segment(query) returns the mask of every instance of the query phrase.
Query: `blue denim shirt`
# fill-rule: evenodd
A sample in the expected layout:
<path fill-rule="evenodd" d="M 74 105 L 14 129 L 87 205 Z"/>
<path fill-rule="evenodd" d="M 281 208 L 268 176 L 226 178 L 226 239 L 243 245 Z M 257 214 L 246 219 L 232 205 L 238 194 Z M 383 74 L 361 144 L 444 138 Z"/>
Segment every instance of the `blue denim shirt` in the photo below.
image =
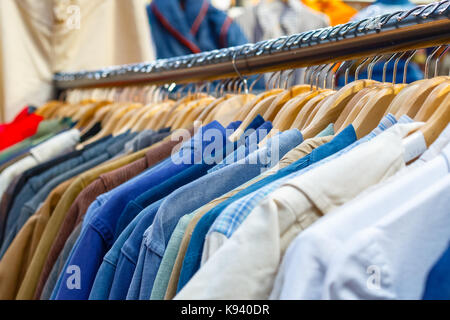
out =
<path fill-rule="evenodd" d="M 436 264 L 431 270 L 428 276 L 426 284 L 424 293 L 423 300 L 450 300 L 450 244 L 449 247 Z"/>
<path fill-rule="evenodd" d="M 152 33 L 153 41 L 156 45 L 157 59 L 175 57 L 217 49 L 246 44 L 248 41 L 237 24 L 227 17 L 227 14 L 219 10 L 212 6 L 209 0 L 185 0 L 184 8 L 182 8 L 179 0 L 154 0 L 147 8 Z"/>
<path fill-rule="evenodd" d="M 135 200 L 131 201 L 120 217 L 115 235 L 120 235 L 121 230 L 127 229 L 128 220 L 133 218 L 137 213 L 139 218 L 143 214 L 147 215 L 148 208 L 155 208 L 151 204 L 155 201 L 169 194 L 177 188 L 182 186 L 204 174 L 206 169 L 211 166 L 207 160 L 205 164 L 196 164 L 161 184 L 144 193 Z M 139 227 L 137 227 L 122 249 L 116 273 L 114 276 L 114 282 L 111 287 L 110 299 L 118 300 L 125 299 L 138 259 L 139 249 L 142 239 L 142 234 L 151 224 L 156 211 L 150 210 L 149 214 L 151 219 L 146 218 L 139 222 Z M 254 132 L 253 129 L 259 127 L 264 120 L 261 116 L 257 116 L 246 129 L 245 133 Z M 227 128 L 227 136 L 240 126 L 241 122 L 237 121 L 230 124 Z M 225 147 L 221 153 L 231 149 Z M 97 292 L 95 297 L 100 297 Z M 220 156 L 220 152 L 215 156 Z M 106 295 L 102 291 L 103 297 Z"/>
<path fill-rule="evenodd" d="M 14 239 L 16 235 L 29 218 L 34 214 L 41 202 L 43 202 L 50 192 L 61 183 L 106 161 L 122 151 L 125 143 L 136 135 L 136 133 L 126 133 L 107 141 L 112 144 L 108 146 L 94 158 L 86 162 L 74 167 L 72 167 L 65 172 L 56 177 L 47 183 L 32 200 L 24 206 L 19 216 L 12 226 L 10 227 L 9 232 L 4 240 L 0 251 L 0 255 L 3 256 L 9 246 Z M 98 148 L 93 148 L 87 151 L 91 153 Z M 31 210 L 34 208 L 35 206 L 35 210 Z"/>
<path fill-rule="evenodd" d="M 352 126 L 345 129 L 332 140 L 328 143 L 314 149 L 311 153 L 288 166 L 280 170 L 275 174 L 267 177 L 259 181 L 219 204 L 204 215 L 199 221 L 194 230 L 183 262 L 183 266 L 180 275 L 177 291 L 180 291 L 189 280 L 190 280 L 200 267 L 204 241 L 209 230 L 217 218 L 228 205 L 241 198 L 258 190 L 274 181 L 287 176 L 292 173 L 300 170 L 344 148 L 352 143 L 356 140 L 356 135 Z"/>
<path fill-rule="evenodd" d="M 89 298 L 91 300 L 108 300 L 111 293 L 111 299 L 116 300 L 113 296 L 120 296 L 120 292 L 124 297 L 128 290 L 128 284 L 125 288 L 120 285 L 123 283 L 129 283 L 131 280 L 131 276 L 128 282 L 118 278 L 125 273 L 117 272 L 117 280 L 115 276 L 118 264 L 122 269 L 126 264 L 123 259 L 128 257 L 121 255 L 121 250 L 130 237 L 134 234 L 142 235 L 146 228 L 145 225 L 152 223 L 158 209 L 163 200 L 161 199 L 140 212 L 126 227 L 114 243 L 111 249 L 106 254 L 96 276 Z M 144 224 L 140 224 L 141 220 L 146 220 Z M 113 289 L 113 281 L 115 285 Z M 138 225 L 142 226 L 139 229 Z"/>
<path fill-rule="evenodd" d="M 118 193 L 97 211 L 96 215 L 91 218 L 86 228 L 79 240 L 76 248 L 67 264 L 70 265 L 77 265 L 83 272 L 83 276 L 81 279 L 81 288 L 73 290 L 64 285 L 71 274 L 65 272 L 62 276 L 56 299 L 61 300 L 68 300 L 87 299 L 97 272 L 104 256 L 111 247 L 113 243 L 117 221 L 121 213 L 128 202 L 136 197 L 137 194 L 141 194 L 146 190 L 157 185 L 191 166 L 194 160 L 201 158 L 204 150 L 211 143 L 205 135 L 212 131 L 217 131 L 221 133 L 222 144 L 224 144 L 225 136 L 225 128 L 220 125 L 216 120 L 200 129 L 193 138 L 182 146 L 179 152 L 171 157 L 170 162 L 156 170 L 151 174 L 146 175 L 133 184 L 129 184 Z M 177 163 L 179 159 L 188 160 Z"/>
<path fill-rule="evenodd" d="M 160 265 L 166 246 L 175 227 L 181 217 L 197 209 L 203 205 L 235 188 L 260 174 L 262 170 L 269 167 L 272 162 L 254 162 L 250 161 L 249 163 L 243 162 L 233 164 L 215 172 L 213 172 L 177 190 L 168 196 L 161 206 L 156 216 L 153 224 L 145 231 L 142 242 L 141 250 L 136 269 L 134 273 L 130 288 L 127 295 L 127 299 L 140 299 L 145 300 L 149 299 L 153 286 L 154 281 Z M 278 152 L 283 155 L 302 142 L 303 138 L 299 130 L 295 129 L 282 133 L 277 144 Z M 264 148 L 261 152 L 268 152 Z M 269 140 L 268 144 L 270 147 L 271 143 Z"/>
<path fill-rule="evenodd" d="M 257 145 L 271 130 L 273 126 L 271 122 L 268 121 L 263 124 L 255 131 L 247 136 L 244 137 L 244 144 L 240 145 L 235 151 L 227 156 L 223 161 L 212 168 L 207 172 L 210 173 L 219 170 L 224 167 L 228 165 L 236 162 L 243 159 L 251 153 L 257 149 Z"/>
<path fill-rule="evenodd" d="M 147 228 L 152 224 L 157 213 L 161 205 L 165 198 L 163 198 L 141 211 L 135 219 L 139 219 L 137 226 L 133 230 L 120 249 L 120 253 L 116 263 L 117 267 L 112 282 L 111 288 L 108 299 L 113 300 L 125 300 L 135 270 L 137 265 L 142 239 L 142 236 Z"/>
<path fill-rule="evenodd" d="M 174 191 L 182 186 L 187 184 L 205 175 L 210 168 L 216 164 L 216 162 L 213 158 L 204 162 L 196 164 L 157 186 L 145 192 L 128 203 L 124 211 L 120 216 L 115 234 L 115 240 L 125 228 L 139 212 L 149 205 Z M 246 132 L 250 131 L 255 133 L 260 131 L 253 131 L 255 126 L 258 126 L 263 117 L 258 116 L 252 122 L 246 130 Z M 233 149 L 224 147 L 221 151 L 214 155 L 215 159 L 223 159 L 226 155 L 227 152 L 231 152 Z"/>

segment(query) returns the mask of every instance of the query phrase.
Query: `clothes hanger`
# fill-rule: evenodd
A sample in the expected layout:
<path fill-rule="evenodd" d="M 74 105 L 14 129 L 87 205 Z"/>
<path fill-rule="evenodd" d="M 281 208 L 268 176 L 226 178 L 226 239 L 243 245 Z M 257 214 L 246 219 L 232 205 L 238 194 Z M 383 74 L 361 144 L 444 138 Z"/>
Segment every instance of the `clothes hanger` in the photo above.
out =
<path fill-rule="evenodd" d="M 229 136 L 229 140 L 233 142 L 238 140 L 244 132 L 244 131 L 257 115 L 263 115 L 268 109 L 271 105 L 273 101 L 277 98 L 277 94 L 282 92 L 283 90 L 279 88 L 273 88 L 269 90 L 269 86 L 272 79 L 279 71 L 272 74 L 269 79 L 266 83 L 266 91 L 258 95 L 254 98 L 248 104 L 244 106 L 243 111 L 236 120 L 233 121 L 242 120 L 242 124 L 236 129 L 234 133 Z"/>
<path fill-rule="evenodd" d="M 425 66 L 425 81 L 421 82 L 420 84 L 412 94 L 405 98 L 404 102 L 394 115 L 397 119 L 398 118 L 403 115 L 407 115 L 412 118 L 414 118 L 420 108 L 423 104 L 426 99 L 433 89 L 443 82 L 450 78 L 447 76 L 429 78 L 429 65 L 432 58 L 442 47 L 442 46 L 435 49 L 429 57 L 427 58 Z"/>
<path fill-rule="evenodd" d="M 295 70 L 290 70 L 287 78 L 283 87 L 285 89 L 281 93 L 277 94 L 277 97 L 272 103 L 262 117 L 267 121 L 271 121 L 273 122 L 276 117 L 285 104 L 290 100 L 300 94 L 310 91 L 310 86 L 305 84 L 295 85 L 288 88 L 287 86 L 290 76 L 292 76 Z M 281 88 L 282 73 L 280 73 L 279 80 L 279 88 Z"/>
<path fill-rule="evenodd" d="M 155 89 L 156 90 L 155 86 L 140 86 L 137 94 L 133 96 L 133 101 L 137 103 L 141 103 L 141 107 L 131 111 L 124 116 L 123 122 L 120 126 L 119 131 L 115 134 L 121 134 L 133 129 L 136 124 L 143 115 L 145 113 L 155 105 L 151 101 L 149 104 L 149 94 L 151 98 L 152 97 Z"/>
<path fill-rule="evenodd" d="M 244 106 L 255 98 L 254 94 L 250 93 L 246 83 L 240 79 L 234 84 L 234 95 L 216 105 L 213 111 L 209 114 L 208 121 L 216 120 L 221 123 L 226 124 L 233 122 L 236 114 L 240 112 Z M 197 119 L 198 122 L 201 119 Z M 244 90 L 244 92 L 241 91 Z"/>
<path fill-rule="evenodd" d="M 358 111 L 354 109 L 360 107 L 357 105 L 365 95 L 372 91 L 374 87 L 375 87 L 380 83 L 376 82 L 371 86 L 369 86 L 359 91 L 347 104 L 343 110 L 334 124 L 334 128 L 336 133 L 340 132 L 348 126 L 356 118 Z M 375 56 L 373 60 L 369 63 L 368 70 L 368 79 L 371 80 L 372 78 L 372 74 L 373 68 L 377 62 L 383 58 L 383 54 L 379 56 Z"/>
<path fill-rule="evenodd" d="M 317 104 L 311 104 L 311 108 L 308 107 L 304 109 L 308 110 L 303 118 L 302 129 L 310 124 L 319 111 L 321 106 L 328 97 L 332 96 L 335 92 L 334 90 L 330 90 L 326 89 L 326 76 L 325 78 L 324 85 L 324 89 L 319 89 L 319 81 L 320 75 L 322 71 L 322 68 L 320 68 L 318 73 L 317 74 L 315 82 L 316 84 L 316 91 L 321 91 L 321 97 L 323 96 L 324 98 L 319 100 Z"/>
<path fill-rule="evenodd" d="M 78 121 L 75 127 L 79 129 L 81 129 L 87 126 L 94 117 L 97 112 L 112 103 L 112 101 L 107 101 L 103 100 L 93 104 L 91 108 L 90 107 L 88 111 L 84 112 L 80 119 Z"/>
<path fill-rule="evenodd" d="M 356 80 L 350 83 L 347 83 L 348 75 L 348 68 L 346 74 L 346 85 L 335 93 L 334 93 L 319 106 L 320 108 L 313 120 L 306 128 L 302 129 L 302 133 L 305 139 L 315 136 L 327 126 L 331 123 L 335 122 L 347 104 L 353 97 L 358 92 L 364 88 L 374 84 L 376 82 L 372 80 Z M 364 64 L 368 58 L 363 62 Z"/>
<path fill-rule="evenodd" d="M 429 95 L 418 112 L 414 118 L 415 121 L 427 121 L 442 102 L 450 92 L 450 79 L 442 83 L 435 88 Z"/>
<path fill-rule="evenodd" d="M 450 77 L 449 80 L 444 81 L 444 82 L 437 86 L 435 88 L 428 96 L 420 108 L 415 117 L 414 120 L 419 121 L 425 121 L 429 119 L 429 118 L 450 92 Z M 450 46 L 446 46 L 448 47 L 440 54 L 436 60 L 435 64 L 434 73 L 434 77 L 438 77 L 438 64 L 441 57 L 449 50 Z"/>
<path fill-rule="evenodd" d="M 288 101 L 281 109 L 276 116 L 273 122 L 273 127 L 281 131 L 284 131 L 290 129 L 296 117 L 306 104 L 308 102 L 319 94 L 323 92 L 327 91 L 327 89 L 309 90 L 308 91 L 300 94 Z M 326 88 L 326 84 L 328 76 L 324 77 L 324 88 Z M 335 64 L 334 64 L 328 69 L 326 75 L 331 70 L 332 70 Z M 306 85 L 306 78 L 307 72 L 305 72 L 304 82 Z"/>
<path fill-rule="evenodd" d="M 430 146 L 439 136 L 445 128 L 450 122 L 450 95 L 447 94 L 440 104 L 433 113 L 430 118 L 426 121 L 425 125 L 421 128 L 419 130 L 423 135 L 425 139 L 427 146 Z"/>
<path fill-rule="evenodd" d="M 399 54 L 394 64 L 393 77 L 393 83 L 386 83 L 386 71 L 389 60 L 384 64 L 382 84 L 378 85 L 373 91 L 373 94 L 370 95 L 367 101 L 363 106 L 352 123 L 358 138 L 360 138 L 370 133 L 378 124 L 394 98 L 404 87 L 404 84 L 396 85 L 396 79 L 398 63 L 405 54 L 405 52 Z"/>

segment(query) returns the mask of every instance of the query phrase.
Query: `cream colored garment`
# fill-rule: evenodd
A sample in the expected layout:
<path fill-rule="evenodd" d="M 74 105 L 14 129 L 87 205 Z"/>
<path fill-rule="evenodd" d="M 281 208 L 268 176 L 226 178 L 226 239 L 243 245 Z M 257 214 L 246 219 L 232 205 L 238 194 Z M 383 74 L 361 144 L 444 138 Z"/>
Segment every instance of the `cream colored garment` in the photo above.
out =
<path fill-rule="evenodd" d="M 350 200 L 367 188 L 386 179 L 404 167 L 402 138 L 424 123 L 413 123 L 411 124 L 399 124 L 387 130 L 371 141 L 364 144 L 289 181 L 270 195 L 256 207 L 228 241 L 216 253 L 194 276 L 191 280 L 174 299 L 265 299 L 269 297 L 280 262 L 287 247 L 296 236 L 322 216 Z"/>
<path fill-rule="evenodd" d="M 203 206 L 202 208 L 208 209 L 205 213 L 220 203 L 230 198 L 239 192 L 259 181 L 271 175 L 275 174 L 279 170 L 284 168 L 307 155 L 314 149 L 332 140 L 334 136 L 327 136 L 325 137 L 317 137 L 308 139 L 302 142 L 301 144 L 290 151 L 281 159 L 277 165 L 235 189 Z M 218 251 L 228 239 L 224 234 L 214 231 L 209 233 L 208 233 L 205 239 L 202 255 L 201 265 L 205 264 L 211 257 L 214 253 Z"/>
<path fill-rule="evenodd" d="M 25 171 L 37 165 L 53 158 L 68 151 L 73 150 L 79 141 L 80 137 L 80 132 L 76 129 L 72 129 L 72 130 L 62 133 L 38 145 L 30 150 L 30 155 L 13 164 L 4 170 L 0 175 L 0 198 L 13 180 Z"/>
<path fill-rule="evenodd" d="M 51 99 L 53 94 L 52 83 L 53 73 L 57 71 L 78 71 L 84 69 L 90 70 L 114 65 L 141 62 L 154 59 L 153 45 L 144 0 L 0 0 L 0 123 L 11 120 L 24 106 L 30 104 L 38 106 Z"/>

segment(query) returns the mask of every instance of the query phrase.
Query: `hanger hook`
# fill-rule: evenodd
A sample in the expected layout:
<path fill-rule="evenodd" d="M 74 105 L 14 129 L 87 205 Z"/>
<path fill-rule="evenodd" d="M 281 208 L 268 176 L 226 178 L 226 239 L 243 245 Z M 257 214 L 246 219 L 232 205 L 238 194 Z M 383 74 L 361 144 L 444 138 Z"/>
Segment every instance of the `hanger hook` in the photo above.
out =
<path fill-rule="evenodd" d="M 375 57 L 370 63 L 368 67 L 368 79 L 371 80 L 372 78 L 373 73 L 373 69 L 377 62 L 381 60 L 383 57 L 383 55 L 378 55 L 380 56 L 375 56 Z"/>
<path fill-rule="evenodd" d="M 308 66 L 305 71 L 303 78 L 303 83 L 305 84 L 309 83 L 307 81 L 308 77 L 308 73 L 312 70 L 313 66 Z"/>
<path fill-rule="evenodd" d="M 269 89 L 270 83 L 272 79 L 275 75 L 277 73 L 273 72 L 274 73 L 270 74 L 269 78 L 266 82 L 265 90 L 268 91 Z"/>
<path fill-rule="evenodd" d="M 232 61 L 233 67 L 239 78 L 244 84 L 245 89 L 244 87 L 245 94 L 249 94 L 248 93 L 247 79 L 242 76 L 237 67 L 236 63 L 237 51 L 235 51 L 233 55 L 233 57 Z"/>
<path fill-rule="evenodd" d="M 430 56 L 426 59 L 425 68 L 425 79 L 429 79 L 429 65 L 432 58 L 443 46 L 438 46 L 440 47 L 435 48 L 432 52 Z"/>
<path fill-rule="evenodd" d="M 257 82 L 262 78 L 264 74 L 260 73 L 262 74 L 259 74 L 255 80 L 254 80 L 250 86 L 249 91 L 249 92 L 253 92 L 253 89 Z"/>
<path fill-rule="evenodd" d="M 397 73 L 397 67 L 400 60 L 406 53 L 407 52 L 402 52 L 404 53 L 401 53 L 395 61 L 394 66 L 393 75 L 393 79 L 392 83 L 394 84 L 396 83 Z"/>
<path fill-rule="evenodd" d="M 313 72 L 312 72 L 309 80 L 310 86 L 310 90 L 313 91 L 313 87 L 314 83 L 313 80 L 315 76 L 315 75 L 321 66 L 322 65 L 317 65 L 319 66 L 315 66 Z"/>
<path fill-rule="evenodd" d="M 332 82 L 332 90 L 336 90 L 335 89 L 337 82 L 337 78 L 339 74 L 339 73 L 344 66 L 349 62 L 346 61 L 342 61 L 344 62 L 340 62 L 339 65 L 338 69 L 333 73 Z"/>
<path fill-rule="evenodd" d="M 316 90 L 320 89 L 319 88 L 319 84 L 320 76 L 322 72 L 322 71 L 329 65 L 325 64 L 324 65 L 320 67 L 316 77 Z"/>
<path fill-rule="evenodd" d="M 350 69 L 356 62 L 356 60 L 353 60 L 346 69 L 345 72 L 345 85 L 349 84 L 348 83 L 348 78 Z"/>
<path fill-rule="evenodd" d="M 386 82 L 386 77 L 387 67 L 390 62 L 397 54 L 398 53 L 393 53 L 395 54 L 392 54 L 390 58 L 386 61 L 383 67 L 383 69 L 382 82 Z"/>
<path fill-rule="evenodd" d="M 332 65 L 331 63 L 326 71 L 323 84 L 323 88 L 327 88 L 327 85 L 329 81 L 328 80 L 332 70 L 333 70 L 338 63 L 333 63 Z"/>
<path fill-rule="evenodd" d="M 403 74 L 403 84 L 407 83 L 406 82 L 407 76 L 407 69 L 410 62 L 414 55 L 416 54 L 418 50 L 416 49 L 417 50 L 413 50 L 409 57 L 405 60 L 405 64 Z"/>
<path fill-rule="evenodd" d="M 361 64 L 356 68 L 355 73 L 355 81 L 358 80 L 360 71 L 361 71 L 361 67 L 362 68 L 366 65 L 367 61 L 371 58 L 370 57 L 366 57 L 368 58 L 365 58 Z"/>
<path fill-rule="evenodd" d="M 441 54 L 437 57 L 435 64 L 434 72 L 434 76 L 435 78 L 438 74 L 438 65 L 440 60 L 442 56 L 444 56 L 450 47 L 448 44 L 446 48 L 446 49 L 443 50 Z"/>
<path fill-rule="evenodd" d="M 288 74 L 283 85 L 283 88 L 286 89 L 288 88 L 288 85 L 291 78 L 295 71 L 295 69 L 291 69 Z"/>

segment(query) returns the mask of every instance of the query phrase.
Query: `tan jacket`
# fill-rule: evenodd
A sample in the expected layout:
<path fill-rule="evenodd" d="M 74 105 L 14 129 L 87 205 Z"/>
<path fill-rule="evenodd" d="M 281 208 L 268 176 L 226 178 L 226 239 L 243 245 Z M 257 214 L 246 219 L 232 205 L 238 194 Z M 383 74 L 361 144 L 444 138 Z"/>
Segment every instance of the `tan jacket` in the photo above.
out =
<path fill-rule="evenodd" d="M 39 278 L 47 258 L 48 253 L 57 235 L 66 214 L 74 201 L 81 191 L 102 174 L 116 169 L 132 162 L 144 156 L 147 150 L 143 150 L 131 155 L 120 158 L 116 160 L 109 161 L 90 170 L 78 176 L 70 185 L 66 190 L 55 208 L 43 232 L 29 266 L 23 280 L 18 293 L 16 299 L 29 300 L 33 298 Z"/>
<path fill-rule="evenodd" d="M 50 218 L 50 216 L 65 191 L 75 179 L 71 179 L 57 186 L 50 194 L 42 206 L 26 223 L 21 229 L 5 253 L 0 263 L 0 300 L 11 300 L 15 298 L 18 290 L 38 244 L 42 234 Z"/>

